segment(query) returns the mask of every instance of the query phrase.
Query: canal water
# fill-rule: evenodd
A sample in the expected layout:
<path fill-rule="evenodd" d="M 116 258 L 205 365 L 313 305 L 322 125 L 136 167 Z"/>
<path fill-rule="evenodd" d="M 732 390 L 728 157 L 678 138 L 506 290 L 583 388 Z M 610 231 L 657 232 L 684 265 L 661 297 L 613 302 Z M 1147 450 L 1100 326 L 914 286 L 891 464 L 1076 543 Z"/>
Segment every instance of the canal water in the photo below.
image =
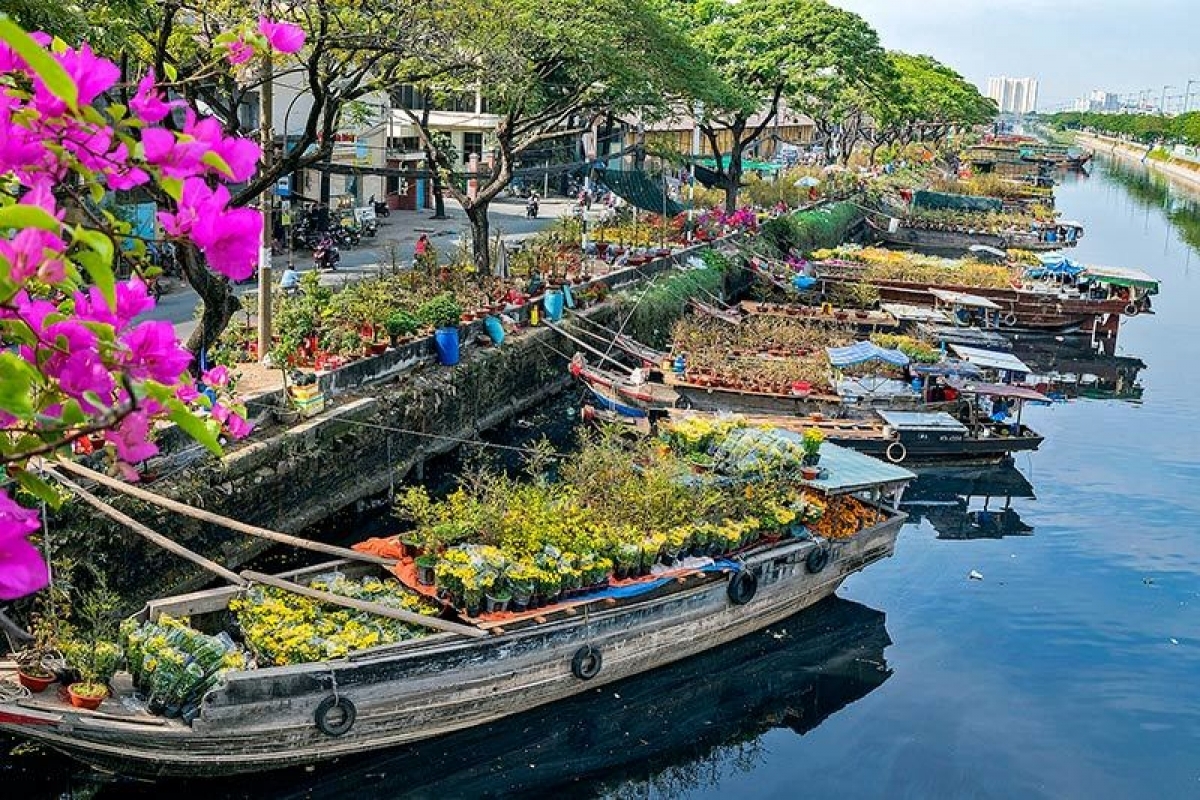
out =
<path fill-rule="evenodd" d="M 945 470 L 927 475 L 908 493 L 911 521 L 902 531 L 895 556 L 849 579 L 835 599 L 757 635 L 697 659 L 499 724 L 402 750 L 262 779 L 146 785 L 99 779 L 52 755 L 0 757 L 5 796 L 22 797 L 426 797 L 794 798 L 1200 798 L 1200 413 L 1196 411 L 1200 349 L 1200 203 L 1151 178 L 1139 167 L 1104 162 L 1058 187 L 1058 208 L 1087 225 L 1087 234 L 1072 255 L 1083 261 L 1143 268 L 1163 281 L 1152 315 L 1126 321 L 1119 336 L 1117 386 L 1104 377 L 1079 379 L 1081 399 L 1026 411 L 1025 421 L 1048 437 L 1042 449 L 1003 469 Z"/>

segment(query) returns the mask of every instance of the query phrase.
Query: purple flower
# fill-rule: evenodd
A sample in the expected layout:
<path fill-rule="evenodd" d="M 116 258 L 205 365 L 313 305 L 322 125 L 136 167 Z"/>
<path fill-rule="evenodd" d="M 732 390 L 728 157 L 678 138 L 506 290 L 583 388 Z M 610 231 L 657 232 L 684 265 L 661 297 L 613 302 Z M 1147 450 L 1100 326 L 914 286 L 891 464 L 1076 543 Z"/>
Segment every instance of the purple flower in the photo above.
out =
<path fill-rule="evenodd" d="M 173 324 L 166 321 L 147 321 L 139 324 L 119 339 L 127 350 L 117 357 L 126 374 L 136 379 L 151 379 L 167 385 L 174 385 L 188 366 L 192 357 L 190 353 L 179 346 Z"/>
<path fill-rule="evenodd" d="M 231 376 L 227 367 L 223 365 L 219 365 L 201 374 L 201 379 L 204 384 L 214 387 L 223 387 L 229 384 Z"/>
<path fill-rule="evenodd" d="M 155 84 L 156 76 L 152 69 L 138 84 L 137 92 L 129 103 L 129 107 L 135 116 L 145 122 L 151 124 L 157 123 L 167 117 L 171 110 L 177 103 L 164 101 L 162 94 L 157 91 Z"/>
<path fill-rule="evenodd" d="M 38 514 L 35 510 L 24 508 L 11 499 L 5 490 L 0 489 L 0 600 L 11 600 L 34 592 L 44 587 L 49 579 L 48 569 L 39 552 L 27 539 L 27 535 L 39 528 Z"/>
<path fill-rule="evenodd" d="M 190 136 L 177 138 L 173 132 L 160 128 L 147 128 L 142 133 L 142 142 L 144 154 L 147 162 L 159 167 L 165 176 L 185 179 L 196 174 L 204 168 L 201 160 L 208 149 L 206 144 L 196 140 Z"/>
<path fill-rule="evenodd" d="M 260 17 L 257 30 L 265 37 L 272 48 L 281 53 L 294 53 L 301 49 L 305 42 L 306 36 L 304 31 L 298 26 L 288 23 L 272 21 L 265 17 Z"/>
<path fill-rule="evenodd" d="M 150 432 L 150 417 L 143 409 L 131 413 L 121 420 L 117 427 L 106 432 L 105 439 L 114 445 L 119 458 L 128 463 L 136 463 L 145 460 L 159 453 L 159 448 L 149 440 Z"/>
<path fill-rule="evenodd" d="M 240 65 L 250 60 L 253 56 L 254 50 L 243 38 L 239 37 L 238 39 L 226 45 L 227 51 L 227 59 L 231 65 Z"/>
<path fill-rule="evenodd" d="M 233 180 L 237 182 L 245 181 L 253 175 L 261 152 L 259 146 L 251 140 L 239 137 L 224 137 L 220 124 L 215 118 L 209 117 L 197 121 L 190 115 L 183 131 L 220 157 L 230 168 Z M 213 174 L 221 174 L 217 170 L 209 168 Z"/>

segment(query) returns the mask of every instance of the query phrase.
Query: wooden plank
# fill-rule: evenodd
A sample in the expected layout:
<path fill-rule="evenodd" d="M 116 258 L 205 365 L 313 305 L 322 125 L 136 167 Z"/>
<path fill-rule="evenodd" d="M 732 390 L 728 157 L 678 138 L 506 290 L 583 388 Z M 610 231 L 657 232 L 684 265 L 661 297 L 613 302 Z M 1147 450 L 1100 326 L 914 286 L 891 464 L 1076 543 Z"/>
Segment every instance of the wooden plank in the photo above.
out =
<path fill-rule="evenodd" d="M 60 459 L 55 463 L 63 469 L 112 489 L 186 516 L 253 536 L 300 548 L 353 560 L 391 567 L 398 563 L 396 560 L 359 552 L 351 549 L 310 540 L 251 525 L 185 504 L 109 477 L 69 460 Z"/>
<path fill-rule="evenodd" d="M 279 578 L 252 571 L 244 571 L 240 574 L 246 580 L 267 585 L 327 603 L 355 609 L 421 626 L 481 639 L 490 635 L 487 631 L 477 628 L 388 606 L 373 602 L 360 600 L 314 589 Z"/>
<path fill-rule="evenodd" d="M 245 585 L 245 580 L 235 573 L 221 565 L 169 539 L 107 504 L 77 484 L 61 475 L 48 466 L 42 466 L 46 474 L 58 481 L 102 514 L 124 525 L 160 547 L 193 563 L 235 585 Z"/>

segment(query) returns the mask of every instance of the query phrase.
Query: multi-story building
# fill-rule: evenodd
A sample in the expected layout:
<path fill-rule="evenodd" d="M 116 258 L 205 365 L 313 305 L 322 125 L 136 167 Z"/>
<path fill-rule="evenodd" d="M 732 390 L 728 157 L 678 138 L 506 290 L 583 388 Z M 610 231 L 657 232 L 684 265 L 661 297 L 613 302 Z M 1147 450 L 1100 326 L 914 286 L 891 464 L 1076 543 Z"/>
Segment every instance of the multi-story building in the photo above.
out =
<path fill-rule="evenodd" d="M 1003 76 L 989 78 L 986 95 L 997 103 L 1000 112 L 1006 114 L 1024 114 L 1031 113 L 1036 110 L 1038 95 L 1038 81 L 1033 78 L 1011 78 Z"/>

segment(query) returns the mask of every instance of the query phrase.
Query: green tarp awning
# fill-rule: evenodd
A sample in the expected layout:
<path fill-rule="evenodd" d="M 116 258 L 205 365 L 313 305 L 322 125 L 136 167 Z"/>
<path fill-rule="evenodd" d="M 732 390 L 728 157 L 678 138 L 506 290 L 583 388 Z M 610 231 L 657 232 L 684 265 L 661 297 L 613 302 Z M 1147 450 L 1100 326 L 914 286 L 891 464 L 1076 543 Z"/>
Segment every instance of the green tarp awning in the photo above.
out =
<path fill-rule="evenodd" d="M 612 191 L 624 200 L 637 208 L 654 213 L 672 217 L 685 212 L 685 207 L 668 196 L 663 179 L 654 177 L 643 171 L 637 170 L 621 170 L 609 169 L 604 171 L 602 178 L 604 184 Z"/>

